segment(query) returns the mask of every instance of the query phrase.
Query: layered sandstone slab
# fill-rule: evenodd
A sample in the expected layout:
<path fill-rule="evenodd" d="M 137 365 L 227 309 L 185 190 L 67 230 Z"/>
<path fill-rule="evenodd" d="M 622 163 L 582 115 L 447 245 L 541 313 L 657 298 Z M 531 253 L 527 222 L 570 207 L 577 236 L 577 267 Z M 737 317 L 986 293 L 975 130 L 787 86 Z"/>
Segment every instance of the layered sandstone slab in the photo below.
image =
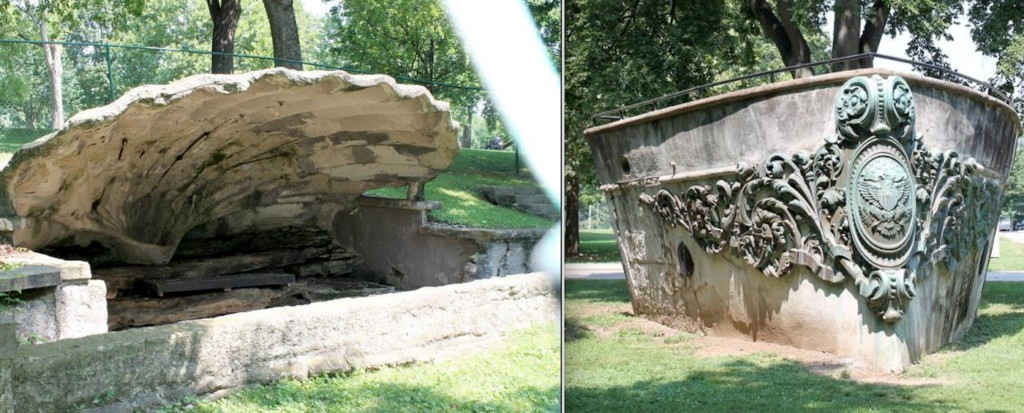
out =
<path fill-rule="evenodd" d="M 607 199 L 614 210 L 614 222 L 635 312 L 666 323 L 720 335 L 732 335 L 830 352 L 890 371 L 901 371 L 924 355 L 965 334 L 976 317 L 998 213 L 1021 127 L 1017 114 L 1004 103 L 963 86 L 910 74 L 873 69 L 831 74 L 744 90 L 656 111 L 590 129 L 586 132 Z"/>
<path fill-rule="evenodd" d="M 112 104 L 75 114 L 62 129 L 21 148 L 0 175 L 0 215 L 27 217 L 28 225 L 14 234 L 17 245 L 33 249 L 57 244 L 83 246 L 96 242 L 113 251 L 120 261 L 139 264 L 162 264 L 169 261 L 181 239 L 192 230 L 220 236 L 285 225 L 330 223 L 336 211 L 353 208 L 352 200 L 367 190 L 380 187 L 395 187 L 428 181 L 450 165 L 457 151 L 457 125 L 452 121 L 447 103 L 436 101 L 424 87 L 396 84 L 393 78 L 380 75 L 353 75 L 343 72 L 295 72 L 283 68 L 233 75 L 198 75 L 166 85 L 141 87 L 131 90 Z"/>

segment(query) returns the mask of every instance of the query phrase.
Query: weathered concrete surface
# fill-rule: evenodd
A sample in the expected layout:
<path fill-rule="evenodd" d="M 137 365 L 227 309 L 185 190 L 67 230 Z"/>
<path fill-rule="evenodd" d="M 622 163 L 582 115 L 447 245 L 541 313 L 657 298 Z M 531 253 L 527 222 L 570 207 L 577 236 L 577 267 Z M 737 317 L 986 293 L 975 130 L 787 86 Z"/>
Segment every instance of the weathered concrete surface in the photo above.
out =
<path fill-rule="evenodd" d="M 534 245 L 543 237 L 545 229 L 503 230 L 464 228 L 428 223 L 428 211 L 441 206 L 435 203 L 360 197 L 357 210 L 338 212 L 332 226 L 332 234 L 343 247 L 362 256 L 364 260 L 355 273 L 371 281 L 384 283 L 405 290 L 464 282 L 533 271 L 529 257 Z"/>
<path fill-rule="evenodd" d="M 0 291 L 19 291 L 17 298 L 21 301 L 13 306 L 6 312 L 18 325 L 18 334 L 22 339 L 32 341 L 53 341 L 103 333 L 107 332 L 106 286 L 101 280 L 92 280 L 89 264 L 81 261 L 65 261 L 32 251 L 8 257 L 3 260 L 17 266 L 11 270 L 0 272 Z"/>
<path fill-rule="evenodd" d="M 866 70 L 826 75 L 754 88 L 657 111 L 587 130 L 605 195 L 613 209 L 614 223 L 635 312 L 677 327 L 822 350 L 850 357 L 885 370 L 901 371 L 924 355 L 965 334 L 975 319 L 987 265 L 988 243 L 973 246 L 953 271 L 935 265 L 915 280 L 916 293 L 898 322 L 884 322 L 866 303 L 854 282 L 828 282 L 802 265 L 774 278 L 728 253 L 709 254 L 684 227 L 669 225 L 662 216 L 638 203 L 642 195 L 662 190 L 681 195 L 697 184 L 714 186 L 719 179 L 731 180 L 740 162 L 756 165 L 775 153 L 794 154 L 801 150 L 814 154 L 823 144 L 823 137 L 836 135 L 836 96 L 844 82 L 855 76 L 895 74 L 885 70 Z M 1019 119 L 1008 105 L 961 86 L 908 74 L 901 74 L 912 87 L 916 109 L 916 131 L 931 150 L 956 150 L 964 157 L 974 157 L 1002 191 L 1012 160 L 1016 140 L 1021 134 Z M 692 270 L 688 276 L 681 266 L 680 248 L 692 258 Z"/>
<path fill-rule="evenodd" d="M 105 402 L 143 409 L 194 395 L 202 395 L 288 377 L 302 378 L 325 373 L 443 359 L 465 355 L 494 343 L 504 331 L 542 321 L 557 321 L 558 307 L 547 277 L 542 274 L 529 274 L 367 298 L 344 299 L 302 306 L 271 309 L 114 333 L 20 348 L 12 362 L 13 411 L 22 412 L 70 411 L 77 404 L 90 404 L 97 395 L 113 391 L 114 398 Z"/>
<path fill-rule="evenodd" d="M 516 209 L 532 214 L 552 219 L 557 219 L 560 215 L 560 211 L 548 197 L 542 189 L 537 187 L 521 186 L 509 187 L 511 186 L 483 186 L 478 189 L 485 199 L 494 204 L 508 207 Z"/>
<path fill-rule="evenodd" d="M 296 72 L 281 68 L 235 75 L 197 75 L 167 85 L 137 87 L 110 105 L 78 113 L 61 129 L 21 148 L 0 176 L 0 216 L 20 216 L 29 219 L 28 227 L 15 232 L 16 244 L 32 249 L 54 244 L 85 246 L 95 241 L 112 250 L 122 262 L 142 264 L 168 263 L 183 235 L 204 224 L 226 235 L 270 227 L 329 221 L 335 211 L 350 208 L 350 201 L 368 189 L 426 182 L 450 165 L 457 151 L 457 126 L 451 119 L 447 103 L 437 101 L 421 86 L 397 85 L 392 77 L 316 71 Z"/>

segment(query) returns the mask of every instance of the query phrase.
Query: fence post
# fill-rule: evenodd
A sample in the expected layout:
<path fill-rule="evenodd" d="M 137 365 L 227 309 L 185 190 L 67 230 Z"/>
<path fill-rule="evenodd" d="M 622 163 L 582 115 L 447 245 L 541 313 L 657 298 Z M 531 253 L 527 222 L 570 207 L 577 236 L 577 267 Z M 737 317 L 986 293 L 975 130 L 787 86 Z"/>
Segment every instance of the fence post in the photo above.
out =
<path fill-rule="evenodd" d="M 115 90 L 113 82 L 112 64 L 109 44 L 104 44 L 105 50 L 105 58 L 106 62 L 109 97 L 108 104 L 114 102 Z"/>
<path fill-rule="evenodd" d="M 515 167 L 516 175 L 518 175 L 521 173 L 520 162 L 520 158 L 517 146 L 513 146 L 514 153 L 515 159 Z"/>

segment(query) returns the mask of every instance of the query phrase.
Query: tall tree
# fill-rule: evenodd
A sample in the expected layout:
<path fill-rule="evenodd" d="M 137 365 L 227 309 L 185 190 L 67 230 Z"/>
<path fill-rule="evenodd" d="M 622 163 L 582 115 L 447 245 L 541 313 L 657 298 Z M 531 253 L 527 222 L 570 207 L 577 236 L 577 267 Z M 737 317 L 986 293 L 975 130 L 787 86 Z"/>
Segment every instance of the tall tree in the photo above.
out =
<path fill-rule="evenodd" d="M 620 0 L 576 0 L 565 3 L 565 189 L 564 212 L 566 216 L 565 241 L 566 257 L 578 255 L 578 211 L 583 194 L 597 186 L 589 147 L 583 136 L 584 129 L 593 125 L 591 116 L 600 112 L 712 81 L 717 71 L 746 62 L 743 55 L 755 60 L 757 53 L 745 51 L 752 28 L 741 16 L 739 8 L 733 3 L 710 0 L 687 2 Z"/>
<path fill-rule="evenodd" d="M 211 51 L 216 54 L 211 55 L 211 73 L 220 74 L 233 74 L 234 66 L 233 57 L 234 49 L 235 33 L 242 11 L 241 0 L 206 0 L 213 26 L 212 42 Z"/>
<path fill-rule="evenodd" d="M 908 52 L 943 62 L 943 56 L 930 53 L 925 50 L 937 40 L 949 37 L 946 32 L 950 25 L 963 10 L 962 0 L 776 0 L 733 0 L 743 2 L 748 12 L 747 18 L 757 22 L 763 35 L 774 43 L 784 63 L 789 66 L 811 62 L 814 49 L 806 40 L 807 32 L 820 30 L 826 20 L 826 14 L 832 12 L 833 18 L 831 56 L 837 58 L 878 51 L 880 43 L 885 35 L 894 36 L 902 32 L 908 32 L 915 39 Z M 873 58 L 865 58 L 857 60 L 837 63 L 832 66 L 833 71 L 873 67 Z M 793 71 L 794 77 L 805 77 L 815 74 L 811 67 Z"/>
<path fill-rule="evenodd" d="M 331 52 L 342 64 L 363 70 L 423 81 L 423 85 L 436 97 L 449 101 L 454 111 L 473 106 L 483 98 L 478 90 L 446 86 L 442 84 L 473 85 L 480 84 L 471 64 L 441 5 L 439 0 L 397 0 L 386 2 L 371 0 L 347 0 L 332 9 L 325 31 L 336 40 Z M 423 199 L 423 184 L 409 188 L 409 199 Z"/>
<path fill-rule="evenodd" d="M 300 38 L 293 5 L 293 0 L 263 0 L 264 5 L 270 25 L 273 46 L 274 58 L 283 60 L 275 60 L 275 66 L 299 70 L 303 70 L 301 62 L 302 58 Z"/>
<path fill-rule="evenodd" d="M 0 28 L 11 29 L 21 38 L 45 42 L 62 40 L 70 32 L 77 28 L 84 22 L 107 28 L 122 24 L 127 16 L 140 14 L 145 0 L 116 1 L 112 0 L 12 0 L 3 7 L 12 6 L 19 13 L 0 13 Z M 51 127 L 55 129 L 62 126 L 65 119 L 64 108 L 63 85 L 64 70 L 63 65 L 63 46 L 59 44 L 42 43 L 38 46 L 42 49 L 49 76 L 49 92 L 51 99 Z M 34 33 L 22 32 L 23 25 L 18 24 L 19 17 L 29 22 Z"/>

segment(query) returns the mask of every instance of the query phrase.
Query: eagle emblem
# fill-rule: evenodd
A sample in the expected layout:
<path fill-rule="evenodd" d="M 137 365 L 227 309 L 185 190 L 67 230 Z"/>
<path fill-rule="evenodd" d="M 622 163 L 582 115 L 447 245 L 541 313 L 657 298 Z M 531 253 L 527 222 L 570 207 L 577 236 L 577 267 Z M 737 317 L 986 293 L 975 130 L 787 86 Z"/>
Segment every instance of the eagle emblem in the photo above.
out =
<path fill-rule="evenodd" d="M 866 164 L 861 176 L 861 181 L 858 186 L 859 194 L 863 201 L 861 212 L 861 217 L 864 227 L 872 234 L 888 241 L 895 240 L 904 233 L 906 225 L 911 218 L 910 203 L 912 184 L 904 168 L 894 159 L 887 157 L 879 157 Z"/>

